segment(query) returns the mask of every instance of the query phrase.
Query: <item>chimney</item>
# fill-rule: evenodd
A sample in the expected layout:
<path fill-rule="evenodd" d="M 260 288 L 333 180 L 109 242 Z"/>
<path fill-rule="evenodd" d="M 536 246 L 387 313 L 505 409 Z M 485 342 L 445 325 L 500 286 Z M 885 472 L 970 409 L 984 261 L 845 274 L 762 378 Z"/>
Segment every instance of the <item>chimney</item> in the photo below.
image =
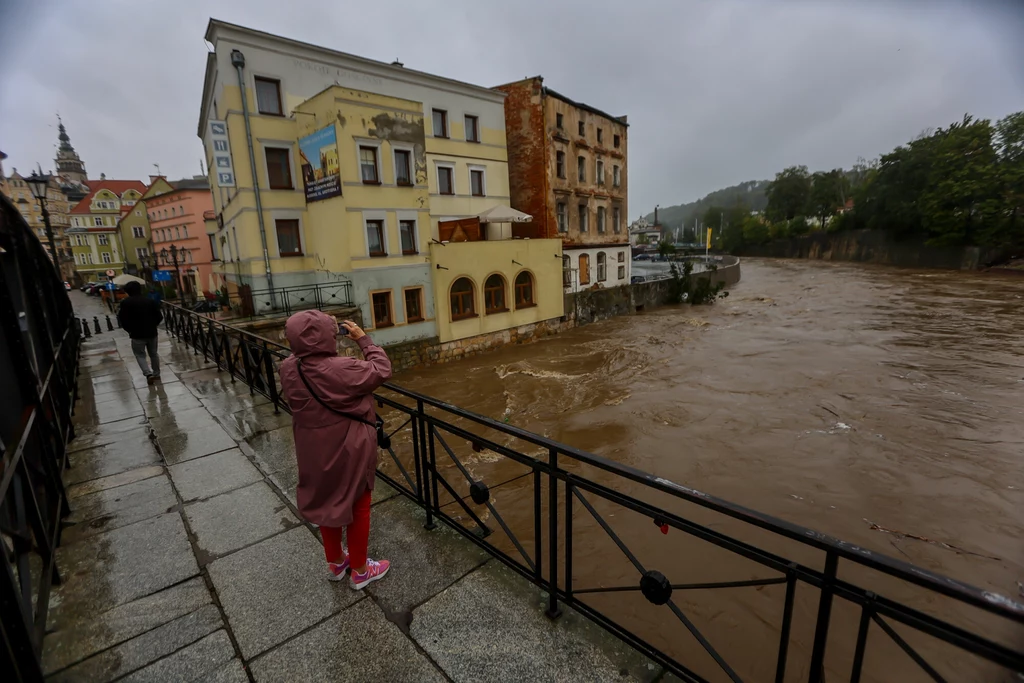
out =
<path fill-rule="evenodd" d="M 155 181 L 161 177 L 162 176 L 156 175 L 149 175 L 150 184 L 152 185 Z"/>
<path fill-rule="evenodd" d="M 658 217 L 658 206 L 656 206 L 654 212 L 654 225 L 655 227 L 659 226 Z"/>
<path fill-rule="evenodd" d="M 106 179 L 105 173 L 101 173 L 100 176 L 100 180 L 102 181 Z"/>
<path fill-rule="evenodd" d="M 400 67 L 404 67 L 404 63 L 403 63 L 397 59 L 390 64 L 393 66 Z"/>

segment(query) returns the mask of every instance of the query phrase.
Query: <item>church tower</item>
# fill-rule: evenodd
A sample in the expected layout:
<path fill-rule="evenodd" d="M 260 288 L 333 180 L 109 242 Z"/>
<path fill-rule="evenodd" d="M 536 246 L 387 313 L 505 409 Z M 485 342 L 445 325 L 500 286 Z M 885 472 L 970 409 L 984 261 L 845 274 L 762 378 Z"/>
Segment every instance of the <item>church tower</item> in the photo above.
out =
<path fill-rule="evenodd" d="M 60 144 L 55 161 L 58 174 L 68 180 L 78 183 L 85 183 L 87 176 L 84 163 L 70 143 L 70 139 L 62 122 L 59 118 L 59 136 Z"/>

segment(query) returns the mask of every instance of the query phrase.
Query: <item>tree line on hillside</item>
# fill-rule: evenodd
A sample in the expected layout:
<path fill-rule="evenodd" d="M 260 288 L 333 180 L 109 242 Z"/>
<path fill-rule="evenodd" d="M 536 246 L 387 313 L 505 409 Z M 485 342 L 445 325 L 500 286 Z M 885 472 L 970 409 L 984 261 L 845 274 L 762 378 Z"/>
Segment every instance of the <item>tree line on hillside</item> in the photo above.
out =
<path fill-rule="evenodd" d="M 695 222 L 699 222 L 709 208 L 730 206 L 742 204 L 748 207 L 750 211 L 763 211 L 767 204 L 765 189 L 770 182 L 767 180 L 752 180 L 715 191 L 696 201 L 684 204 L 666 207 L 658 209 L 658 223 L 664 228 L 674 233 L 679 231 L 684 242 L 695 242 Z M 654 216 L 653 212 L 644 217 L 653 224 Z"/>
<path fill-rule="evenodd" d="M 1024 245 L 1024 111 L 995 122 L 966 115 L 961 122 L 926 133 L 871 162 L 860 160 L 853 168 L 810 173 L 805 165 L 783 169 L 765 188 L 766 203 L 761 213 L 740 201 L 730 206 L 712 206 L 704 211 L 703 225 L 721 230 L 716 243 L 727 251 L 739 251 L 748 246 L 822 230 L 831 232 L 858 229 L 884 230 L 897 239 L 923 239 L 936 246 L 981 246 L 998 247 Z"/>

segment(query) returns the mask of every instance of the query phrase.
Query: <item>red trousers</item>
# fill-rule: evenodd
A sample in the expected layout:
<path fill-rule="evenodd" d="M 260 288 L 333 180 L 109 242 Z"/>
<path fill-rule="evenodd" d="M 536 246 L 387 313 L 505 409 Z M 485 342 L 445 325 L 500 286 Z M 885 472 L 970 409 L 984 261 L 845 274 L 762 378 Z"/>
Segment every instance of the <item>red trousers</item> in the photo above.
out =
<path fill-rule="evenodd" d="M 368 542 L 370 526 L 371 492 L 368 488 L 356 502 L 353 509 L 353 522 L 346 527 L 347 533 L 350 566 L 354 568 L 362 568 L 367 563 Z M 331 527 L 321 526 L 320 531 L 327 561 L 336 563 L 341 561 L 344 557 L 342 549 L 342 527 Z"/>

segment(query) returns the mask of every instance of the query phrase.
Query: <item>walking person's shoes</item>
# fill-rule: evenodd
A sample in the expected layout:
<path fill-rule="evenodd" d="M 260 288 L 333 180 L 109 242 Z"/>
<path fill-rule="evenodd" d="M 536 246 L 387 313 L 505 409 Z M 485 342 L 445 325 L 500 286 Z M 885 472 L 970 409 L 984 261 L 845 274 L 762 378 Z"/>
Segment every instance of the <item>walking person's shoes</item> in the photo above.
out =
<path fill-rule="evenodd" d="M 328 570 L 329 568 L 328 580 L 333 581 L 340 581 L 344 579 L 349 569 L 350 563 L 347 549 L 343 545 L 342 550 L 345 556 L 342 562 L 338 563 L 328 562 Z"/>
<path fill-rule="evenodd" d="M 351 587 L 355 590 L 361 590 L 371 583 L 384 577 L 389 570 L 390 564 L 387 560 L 376 561 L 368 558 L 366 571 L 362 573 L 351 572 Z"/>
<path fill-rule="evenodd" d="M 157 376 L 153 375 L 154 374 L 150 374 L 146 376 L 148 385 L 152 385 L 158 380 Z"/>

